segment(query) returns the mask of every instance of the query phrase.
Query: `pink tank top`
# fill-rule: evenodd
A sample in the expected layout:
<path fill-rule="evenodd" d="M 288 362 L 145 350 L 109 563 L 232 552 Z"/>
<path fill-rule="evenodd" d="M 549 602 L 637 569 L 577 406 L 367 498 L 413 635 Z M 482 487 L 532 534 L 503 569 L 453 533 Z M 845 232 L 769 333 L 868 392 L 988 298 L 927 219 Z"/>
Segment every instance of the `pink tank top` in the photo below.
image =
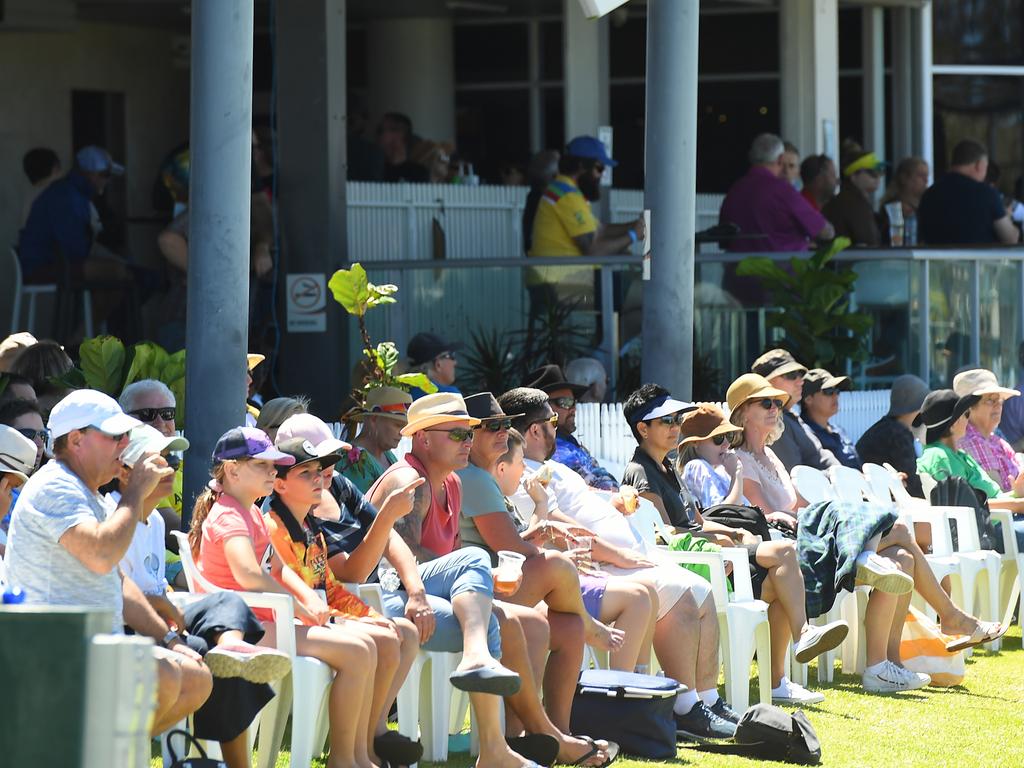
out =
<path fill-rule="evenodd" d="M 461 481 L 454 472 L 446 477 L 443 483 L 446 499 L 444 504 L 436 497 L 428 478 L 426 484 L 430 500 L 430 506 L 421 526 L 421 544 L 439 555 L 445 555 L 459 548 L 459 516 L 461 508 Z M 409 452 L 403 459 L 388 467 L 374 485 L 378 484 L 384 476 L 400 468 L 407 467 L 414 469 L 421 477 L 427 478 L 427 473 L 419 459 Z"/>

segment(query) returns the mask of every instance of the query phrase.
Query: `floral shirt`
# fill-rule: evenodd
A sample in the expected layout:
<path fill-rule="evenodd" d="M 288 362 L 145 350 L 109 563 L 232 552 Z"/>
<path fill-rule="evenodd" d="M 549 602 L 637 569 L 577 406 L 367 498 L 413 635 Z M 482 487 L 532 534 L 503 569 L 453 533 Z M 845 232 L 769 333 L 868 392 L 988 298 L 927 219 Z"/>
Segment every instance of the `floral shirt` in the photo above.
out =
<path fill-rule="evenodd" d="M 323 533 L 319 528 L 319 520 L 308 514 L 304 524 L 298 523 L 276 494 L 271 497 L 270 510 L 267 519 L 271 540 L 282 561 L 300 576 L 305 584 L 313 589 L 325 591 L 327 603 L 334 614 L 347 618 L 358 618 L 379 615 L 358 597 L 347 590 L 336 578 L 328 565 L 328 554 L 326 541 Z"/>
<path fill-rule="evenodd" d="M 996 434 L 986 437 L 972 424 L 968 424 L 966 435 L 956 446 L 972 456 L 1003 491 L 1011 490 L 1015 478 L 1019 475 L 1021 470 L 1012 447 L 1003 439 Z"/>
<path fill-rule="evenodd" d="M 552 459 L 567 466 L 581 476 L 590 487 L 600 490 L 615 491 L 619 490 L 619 483 L 607 470 L 600 466 L 592 454 L 573 437 L 559 433 L 556 438 L 556 448 Z"/>
<path fill-rule="evenodd" d="M 368 451 L 357 446 L 346 452 L 335 466 L 336 471 L 348 478 L 362 494 L 366 494 L 368 490 L 383 473 L 386 468 Z M 385 454 L 389 466 L 397 461 L 396 455 L 388 450 Z"/>

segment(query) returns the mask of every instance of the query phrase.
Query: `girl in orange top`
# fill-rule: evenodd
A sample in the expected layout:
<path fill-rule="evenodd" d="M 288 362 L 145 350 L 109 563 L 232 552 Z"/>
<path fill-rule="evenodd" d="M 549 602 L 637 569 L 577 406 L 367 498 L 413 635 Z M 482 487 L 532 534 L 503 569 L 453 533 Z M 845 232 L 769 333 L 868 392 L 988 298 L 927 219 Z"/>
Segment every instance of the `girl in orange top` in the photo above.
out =
<path fill-rule="evenodd" d="M 374 752 L 393 766 L 416 763 L 423 752 L 420 745 L 387 728 L 387 716 L 400 688 L 416 658 L 419 648 L 419 633 L 414 624 L 404 617 L 385 618 L 344 587 L 328 566 L 326 539 L 313 512 L 322 499 L 323 471 L 341 460 L 338 454 L 318 454 L 317 450 L 308 440 L 298 437 L 282 441 L 276 448 L 295 462 L 288 466 L 279 466 L 268 517 L 271 540 L 279 557 L 310 588 L 324 591 L 327 605 L 334 619 L 374 644 L 377 653 L 378 667 L 373 677 L 373 694 L 368 737 L 374 747 Z M 404 495 L 411 510 L 412 493 Z"/>

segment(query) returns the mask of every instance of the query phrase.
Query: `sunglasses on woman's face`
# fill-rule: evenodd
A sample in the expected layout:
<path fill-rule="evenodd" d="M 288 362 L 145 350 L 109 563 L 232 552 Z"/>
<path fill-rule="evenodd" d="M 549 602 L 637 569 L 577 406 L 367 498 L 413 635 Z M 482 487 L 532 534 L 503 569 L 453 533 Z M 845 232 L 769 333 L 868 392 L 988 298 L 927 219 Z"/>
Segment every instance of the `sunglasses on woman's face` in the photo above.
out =
<path fill-rule="evenodd" d="M 655 418 L 651 421 L 657 422 L 665 426 L 670 427 L 674 425 L 680 425 L 683 420 L 683 414 L 672 414 Z"/>
<path fill-rule="evenodd" d="M 50 433 L 48 429 L 44 428 L 40 429 L 24 428 L 17 428 L 18 432 L 30 440 L 38 440 L 44 443 L 48 441 Z"/>
<path fill-rule="evenodd" d="M 823 394 L 830 397 L 834 395 L 838 394 L 839 390 L 835 387 L 825 388 L 819 391 Z"/>
<path fill-rule="evenodd" d="M 710 438 L 714 445 L 719 446 L 725 443 L 726 439 L 726 435 L 722 434 L 718 434 L 720 435 L 715 435 Z"/>
<path fill-rule="evenodd" d="M 450 440 L 459 443 L 470 441 L 472 441 L 474 436 L 474 430 L 467 428 L 454 428 L 449 430 L 437 429 L 428 429 L 423 431 L 434 432 L 446 432 Z"/>
<path fill-rule="evenodd" d="M 494 433 L 499 432 L 503 430 L 508 431 L 512 426 L 512 419 L 510 418 L 484 422 L 478 428 Z"/>
<path fill-rule="evenodd" d="M 784 404 L 782 400 L 778 399 L 765 398 L 757 402 L 764 410 L 771 410 L 773 407 L 781 410 Z"/>

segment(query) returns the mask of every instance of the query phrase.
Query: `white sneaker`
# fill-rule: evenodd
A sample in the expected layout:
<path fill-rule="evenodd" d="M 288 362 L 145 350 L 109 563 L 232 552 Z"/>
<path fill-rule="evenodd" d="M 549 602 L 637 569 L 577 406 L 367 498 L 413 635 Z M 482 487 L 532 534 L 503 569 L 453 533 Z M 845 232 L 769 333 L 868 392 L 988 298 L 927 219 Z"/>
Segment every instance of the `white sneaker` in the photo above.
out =
<path fill-rule="evenodd" d="M 913 578 L 900 570 L 893 561 L 872 552 L 868 556 L 865 563 L 856 565 L 855 581 L 858 585 L 863 584 L 883 592 L 894 594 L 904 594 L 913 590 L 914 584 Z"/>
<path fill-rule="evenodd" d="M 888 661 L 884 661 L 874 673 L 866 670 L 862 677 L 862 685 L 866 691 L 874 693 L 890 693 L 913 690 L 927 685 L 930 680 L 922 683 L 915 674 L 896 666 Z"/>
<path fill-rule="evenodd" d="M 810 625 L 807 630 L 798 639 L 794 648 L 795 658 L 800 663 L 806 663 L 818 656 L 837 647 L 846 639 L 849 631 L 849 626 L 846 621 L 839 620 L 820 626 Z"/>
<path fill-rule="evenodd" d="M 925 673 L 918 673 L 901 666 L 888 662 L 896 671 L 900 675 L 908 682 L 909 690 L 914 690 L 922 688 L 930 684 L 931 680 L 930 676 Z"/>
<path fill-rule="evenodd" d="M 791 681 L 787 678 L 783 677 L 779 687 L 772 690 L 772 699 L 773 703 L 793 704 L 813 704 L 823 702 L 825 697 L 822 693 L 815 691 L 810 691 L 798 684 Z"/>

